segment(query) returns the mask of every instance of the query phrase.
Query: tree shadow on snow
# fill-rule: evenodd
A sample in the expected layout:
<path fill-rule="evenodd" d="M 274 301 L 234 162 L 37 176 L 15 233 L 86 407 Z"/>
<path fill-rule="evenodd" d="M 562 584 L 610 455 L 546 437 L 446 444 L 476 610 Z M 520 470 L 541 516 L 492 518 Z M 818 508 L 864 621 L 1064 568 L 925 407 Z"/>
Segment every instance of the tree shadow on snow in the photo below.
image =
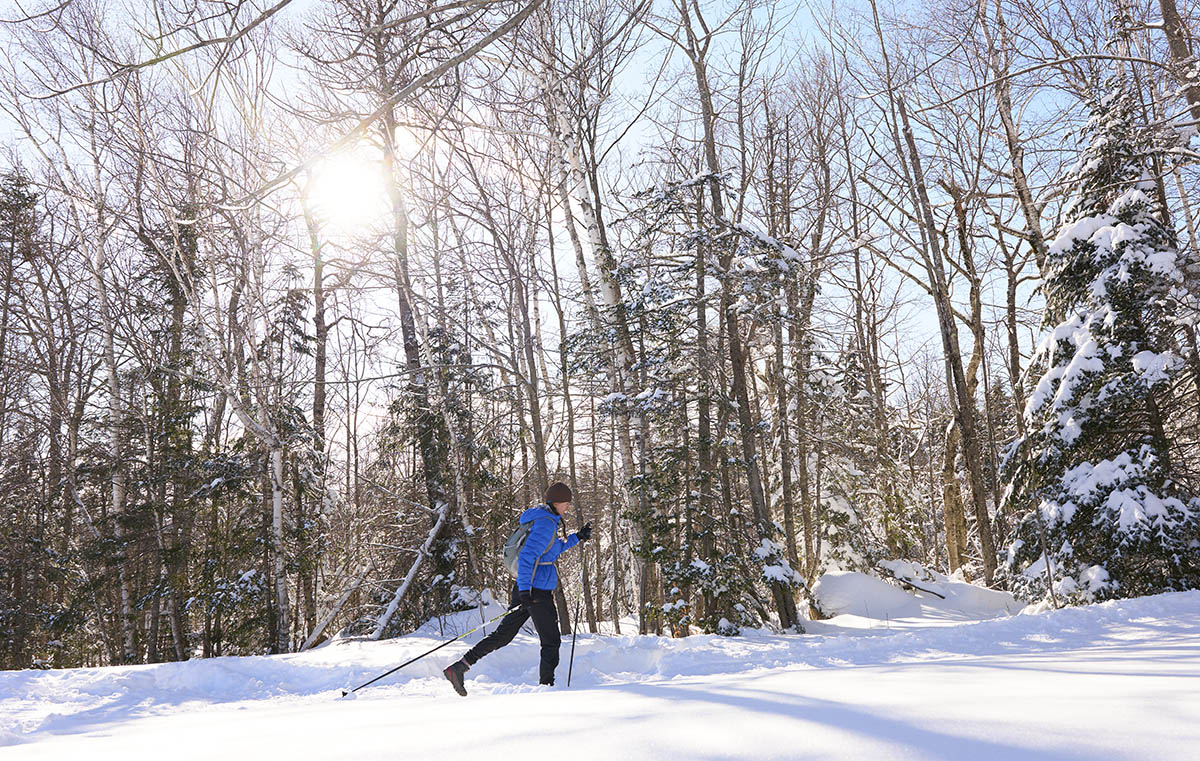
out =
<path fill-rule="evenodd" d="M 704 691 L 663 683 L 632 683 L 604 687 L 658 700 L 718 704 L 753 713 L 770 712 L 796 721 L 794 750 L 796 757 L 808 760 L 822 757 L 819 749 L 805 747 L 806 725 L 821 725 L 872 741 L 894 746 L 879 758 L 903 757 L 952 761 L 1010 761 L 1017 759 L 1044 761 L 1097 761 L 1094 751 L 1071 752 L 1059 749 L 1017 745 L 942 732 L 894 718 L 882 716 L 846 703 L 769 690 L 722 687 L 720 691 Z M 833 758 L 859 758 L 862 751 L 874 753 L 875 749 L 857 749 L 850 743 Z M 729 761 L 746 757 L 716 754 L 704 757 L 697 756 L 696 761 Z"/>

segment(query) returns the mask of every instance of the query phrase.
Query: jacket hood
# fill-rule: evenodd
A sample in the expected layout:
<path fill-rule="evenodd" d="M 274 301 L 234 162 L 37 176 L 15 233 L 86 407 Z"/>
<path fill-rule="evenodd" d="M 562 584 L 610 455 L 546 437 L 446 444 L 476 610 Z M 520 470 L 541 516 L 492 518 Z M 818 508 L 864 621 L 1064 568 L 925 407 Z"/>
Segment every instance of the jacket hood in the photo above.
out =
<path fill-rule="evenodd" d="M 521 516 L 519 522 L 523 524 L 529 523 L 538 518 L 552 518 L 557 524 L 561 517 L 549 509 L 544 505 L 538 505 L 524 511 Z"/>

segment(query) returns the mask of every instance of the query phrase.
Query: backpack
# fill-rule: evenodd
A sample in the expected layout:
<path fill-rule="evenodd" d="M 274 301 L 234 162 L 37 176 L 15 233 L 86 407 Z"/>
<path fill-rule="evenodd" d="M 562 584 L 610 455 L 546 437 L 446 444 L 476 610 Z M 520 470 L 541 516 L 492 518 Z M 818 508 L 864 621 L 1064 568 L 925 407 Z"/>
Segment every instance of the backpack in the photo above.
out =
<path fill-rule="evenodd" d="M 518 560 L 522 549 L 532 529 L 533 521 L 522 524 L 513 532 L 507 540 L 504 547 L 504 566 L 510 575 L 516 577 L 518 573 Z M 543 556 L 553 544 L 556 537 L 552 534 L 550 542 L 542 552 Z"/>

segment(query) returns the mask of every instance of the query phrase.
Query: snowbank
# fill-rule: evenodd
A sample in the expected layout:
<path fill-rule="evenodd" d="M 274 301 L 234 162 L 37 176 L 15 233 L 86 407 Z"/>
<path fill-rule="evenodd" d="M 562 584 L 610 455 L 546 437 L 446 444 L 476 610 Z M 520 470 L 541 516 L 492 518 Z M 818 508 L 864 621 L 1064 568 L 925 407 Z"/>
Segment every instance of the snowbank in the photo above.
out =
<path fill-rule="evenodd" d="M 918 616 L 921 611 L 921 603 L 916 597 L 886 582 L 858 572 L 828 572 L 821 577 L 813 587 L 813 593 L 825 611 L 829 613 L 881 620 L 895 619 Z"/>
<path fill-rule="evenodd" d="M 908 585 L 911 592 L 889 582 L 857 572 L 830 572 L 823 575 L 812 588 L 825 613 L 834 614 L 831 622 L 841 627 L 872 628 L 882 623 L 907 628 L 981 620 L 1013 615 L 1020 612 L 1023 606 L 1011 594 L 955 580 L 915 564 L 902 561 L 884 561 L 880 566 L 900 582 Z"/>

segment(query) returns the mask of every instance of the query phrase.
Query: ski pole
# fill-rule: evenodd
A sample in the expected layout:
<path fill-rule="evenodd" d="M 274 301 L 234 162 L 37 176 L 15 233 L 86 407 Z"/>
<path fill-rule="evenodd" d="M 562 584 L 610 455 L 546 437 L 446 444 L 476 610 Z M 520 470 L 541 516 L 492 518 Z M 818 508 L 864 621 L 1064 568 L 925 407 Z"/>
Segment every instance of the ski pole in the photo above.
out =
<path fill-rule="evenodd" d="M 397 671 L 404 667 L 421 659 L 444 647 L 465 637 L 493 622 L 516 610 L 521 605 L 517 604 L 502 613 L 459 635 L 438 645 L 430 650 L 399 665 L 350 690 L 342 689 L 342 699 Z"/>
<path fill-rule="evenodd" d="M 580 545 L 580 557 L 581 561 L 580 578 L 580 584 L 577 596 L 577 604 L 575 614 L 572 620 L 572 642 L 569 663 L 567 686 L 570 686 L 573 664 L 580 607 L 580 602 L 582 598 L 583 573 L 586 566 L 586 557 L 584 548 Z"/>

